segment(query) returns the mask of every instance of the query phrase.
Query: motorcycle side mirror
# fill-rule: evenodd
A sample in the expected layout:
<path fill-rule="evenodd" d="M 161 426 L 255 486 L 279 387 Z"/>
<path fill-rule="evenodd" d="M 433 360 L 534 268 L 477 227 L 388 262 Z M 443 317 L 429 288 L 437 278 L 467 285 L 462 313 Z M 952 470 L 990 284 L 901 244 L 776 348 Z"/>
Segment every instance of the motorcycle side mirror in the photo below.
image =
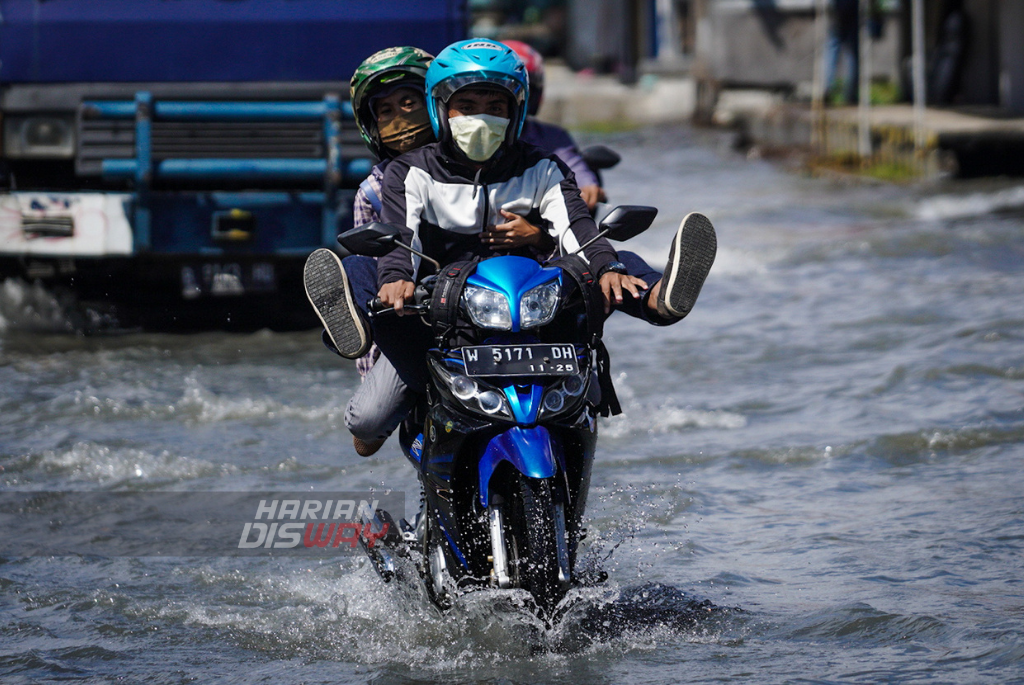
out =
<path fill-rule="evenodd" d="M 621 156 L 609 148 L 603 145 L 592 145 L 580 151 L 584 161 L 590 169 L 597 171 L 614 167 L 621 161 Z"/>
<path fill-rule="evenodd" d="M 630 205 L 616 206 L 603 218 L 598 226 L 600 233 L 612 240 L 619 241 L 626 241 L 647 230 L 653 222 L 658 212 L 657 208 L 648 206 Z"/>
<path fill-rule="evenodd" d="M 424 260 L 432 264 L 436 270 L 440 270 L 440 265 L 437 261 L 401 242 L 401 229 L 395 226 L 380 222 L 371 222 L 349 230 L 339 235 L 337 239 L 340 245 L 353 254 L 375 257 L 382 257 L 388 254 L 395 248 L 400 248 L 419 256 Z"/>
<path fill-rule="evenodd" d="M 337 240 L 345 249 L 354 254 L 376 257 L 382 257 L 394 249 L 400 238 L 400 232 L 398 228 L 381 222 L 371 222 L 344 232 L 338 236 Z"/>
<path fill-rule="evenodd" d="M 646 206 L 632 205 L 616 206 L 605 215 L 598 227 L 599 231 L 596 236 L 575 250 L 570 254 L 577 254 L 601 238 L 606 237 L 618 241 L 624 241 L 636 236 L 649 228 L 657 214 L 657 208 Z"/>

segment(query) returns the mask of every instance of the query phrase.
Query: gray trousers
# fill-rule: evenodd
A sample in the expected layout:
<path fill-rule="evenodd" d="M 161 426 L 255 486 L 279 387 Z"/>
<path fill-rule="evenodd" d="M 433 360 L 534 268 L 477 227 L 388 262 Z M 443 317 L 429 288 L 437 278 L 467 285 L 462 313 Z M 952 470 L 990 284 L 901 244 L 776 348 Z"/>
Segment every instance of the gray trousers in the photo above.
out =
<path fill-rule="evenodd" d="M 410 410 L 415 406 L 417 399 L 416 393 L 410 390 L 399 377 L 394 367 L 382 354 L 377 360 L 346 407 L 345 418 L 346 426 L 354 436 L 364 441 L 373 441 L 386 439 L 401 423 Z"/>

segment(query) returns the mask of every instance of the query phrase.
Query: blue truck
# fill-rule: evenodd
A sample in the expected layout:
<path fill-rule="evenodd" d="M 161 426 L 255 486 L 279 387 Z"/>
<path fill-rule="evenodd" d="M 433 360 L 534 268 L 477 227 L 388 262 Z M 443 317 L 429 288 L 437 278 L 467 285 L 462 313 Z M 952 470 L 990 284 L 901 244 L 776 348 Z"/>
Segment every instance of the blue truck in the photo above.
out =
<path fill-rule="evenodd" d="M 39 284 L 80 308 L 95 307 L 124 324 L 156 329 L 297 329 L 316 324 L 300 283 L 304 258 L 317 247 L 337 247 L 336 233 L 350 227 L 353 193 L 374 162 L 356 131 L 348 98 L 348 79 L 362 58 L 392 45 L 415 45 L 434 53 L 466 34 L 465 0 L 0 0 L 0 276 Z"/>

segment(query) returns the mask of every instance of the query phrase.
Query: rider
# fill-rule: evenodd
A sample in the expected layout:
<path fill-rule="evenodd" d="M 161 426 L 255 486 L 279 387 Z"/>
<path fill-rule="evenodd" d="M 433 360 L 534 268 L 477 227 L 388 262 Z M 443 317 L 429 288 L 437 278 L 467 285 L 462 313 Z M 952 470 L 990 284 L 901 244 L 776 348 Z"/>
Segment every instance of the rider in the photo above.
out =
<path fill-rule="evenodd" d="M 382 360 L 375 344 L 362 356 L 369 338 L 351 335 L 352 327 L 346 325 L 348 309 L 345 292 L 376 289 L 376 261 L 368 257 L 350 256 L 340 262 L 332 250 L 320 249 L 309 256 L 304 273 L 306 292 L 325 328 L 322 336 L 326 347 L 343 356 L 354 359 L 364 381 L 346 406 L 345 422 L 353 437 L 354 448 L 362 457 L 374 454 L 415 403 L 415 394 L 409 392 L 386 357 Z M 351 80 L 351 98 L 357 126 L 366 145 L 380 161 L 361 184 L 356 194 L 353 209 L 353 226 L 381 220 L 381 184 L 386 166 L 395 156 L 435 140 L 424 102 L 423 86 L 426 69 L 433 57 L 424 51 L 413 47 L 395 47 L 376 52 L 357 67 Z M 542 242 L 541 229 L 524 222 L 500 224 L 494 229 L 506 229 L 524 244 Z M 415 337 L 423 332 L 416 330 L 408 333 Z"/>
<path fill-rule="evenodd" d="M 597 176 L 586 163 L 571 135 L 563 128 L 555 124 L 543 122 L 536 118 L 542 102 L 545 79 L 543 59 L 540 53 L 527 43 L 516 40 L 501 41 L 513 50 L 523 62 L 527 70 L 529 85 L 529 93 L 527 111 L 528 115 L 520 135 L 521 140 L 554 153 L 568 165 L 573 172 L 582 197 L 592 212 L 599 201 L 604 203 L 607 199 Z"/>
<path fill-rule="evenodd" d="M 427 111 L 424 107 L 424 77 L 432 56 L 415 47 L 396 47 L 379 51 L 365 60 L 355 71 L 351 80 L 351 98 L 357 126 L 366 145 L 380 161 L 362 183 L 356 194 L 353 211 L 353 224 L 357 226 L 381 219 L 381 183 L 386 165 L 397 155 L 435 140 Z M 376 452 L 415 402 L 415 395 L 410 393 L 387 358 L 380 360 L 378 347 L 374 345 L 355 362 L 364 381 L 346 406 L 345 422 L 353 436 L 354 447 L 359 455 L 368 456 Z M 376 261 L 360 256 L 345 257 L 342 264 L 331 250 L 321 249 L 313 253 L 307 262 L 304 280 L 308 296 L 325 326 L 323 340 L 329 348 L 347 358 L 358 355 L 367 341 L 361 337 L 346 337 L 345 280 L 349 290 L 363 291 L 376 288 Z M 511 236 L 524 244 L 541 243 L 547 238 L 536 226 L 521 221 L 495 225 L 495 232 L 482 235 L 482 241 L 494 235 Z M 583 165 L 583 171 L 596 181 L 573 145 L 562 145 L 562 138 L 549 136 L 548 140 L 559 145 L 557 151 L 569 165 Z M 543 245 L 549 253 L 554 245 Z"/>
<path fill-rule="evenodd" d="M 405 241 L 416 241 L 429 253 L 443 261 L 500 250 L 520 249 L 534 243 L 538 229 L 526 219 L 549 226 L 548 235 L 565 251 L 569 252 L 597 232 L 566 167 L 555 158 L 517 140 L 526 115 L 525 102 L 528 90 L 523 65 L 508 48 L 492 41 L 472 39 L 448 47 L 428 70 L 427 106 L 432 126 L 440 141 L 400 157 L 385 170 L 382 219 L 387 222 L 406 226 Z M 640 298 L 638 287 L 648 290 L 642 298 L 625 302 L 643 309 L 643 318 L 663 326 L 681 318 L 689 311 L 710 265 L 683 274 L 681 256 L 694 240 L 714 242 L 711 224 L 699 215 L 690 215 L 680 227 L 670 253 L 667 283 L 663 289 L 659 273 L 651 271 L 643 280 L 625 274 L 609 245 L 601 239 L 584 252 L 598 274 L 608 309 L 612 299 L 622 305 L 622 289 Z M 343 356 L 358 356 L 372 334 L 361 310 L 374 293 L 347 258 L 341 272 L 332 307 L 337 316 L 326 317 L 312 294 L 311 299 Z M 433 343 L 428 329 L 415 320 L 391 319 L 375 321 L 373 334 L 408 386 L 421 391 L 426 379 L 422 352 Z M 398 249 L 380 261 L 380 298 L 400 311 L 411 290 L 417 261 Z M 392 413 L 400 420 L 405 411 Z M 478 192 L 488 197 L 481 203 Z"/>
<path fill-rule="evenodd" d="M 518 140 L 526 118 L 527 78 L 524 65 L 510 48 L 488 39 L 473 39 L 452 44 L 441 52 L 428 69 L 426 80 L 427 109 L 438 141 L 396 158 L 384 172 L 382 221 L 404 227 L 402 240 L 444 263 L 473 256 L 488 256 L 478 237 L 496 232 L 489 245 L 516 249 L 516 241 L 493 230 L 497 217 L 543 225 L 562 252 L 571 252 L 597 234 L 597 229 L 571 178 L 571 171 L 555 157 Z M 687 315 L 707 271 L 679 273 L 683 251 L 694 238 L 704 241 L 713 240 L 713 229 L 702 215 L 690 215 L 682 224 L 673 243 L 665 278 L 650 283 L 626 274 L 609 243 L 600 238 L 582 252 L 597 276 L 608 310 L 613 302 L 622 305 L 624 289 L 640 302 L 640 288 L 649 290 L 641 302 L 660 323 L 671 323 Z M 399 248 L 378 260 L 379 298 L 401 315 L 405 301 L 412 296 L 420 259 Z M 390 351 L 378 334 L 383 353 L 388 356 L 411 388 L 422 389 L 427 382 L 423 355 L 407 344 Z M 357 326 L 367 326 L 358 311 L 352 317 Z M 383 334 L 384 320 L 373 331 Z"/>

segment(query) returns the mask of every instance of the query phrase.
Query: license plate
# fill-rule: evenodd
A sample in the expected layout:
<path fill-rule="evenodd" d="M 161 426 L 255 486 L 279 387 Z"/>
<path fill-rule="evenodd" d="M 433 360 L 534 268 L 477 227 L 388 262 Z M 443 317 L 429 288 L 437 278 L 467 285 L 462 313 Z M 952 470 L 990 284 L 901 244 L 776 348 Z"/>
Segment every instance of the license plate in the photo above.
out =
<path fill-rule="evenodd" d="M 185 299 L 193 299 L 203 296 L 223 297 L 228 296 L 238 296 L 250 293 L 264 293 L 276 291 L 277 287 L 274 264 L 261 262 L 249 264 L 227 262 L 223 263 L 206 263 L 198 265 L 186 265 L 181 268 L 181 278 L 182 294 Z"/>
<path fill-rule="evenodd" d="M 462 352 L 468 376 L 546 375 L 569 375 L 579 373 L 579 365 L 574 346 L 569 344 L 527 344 L 523 345 L 492 345 L 464 347 Z"/>

